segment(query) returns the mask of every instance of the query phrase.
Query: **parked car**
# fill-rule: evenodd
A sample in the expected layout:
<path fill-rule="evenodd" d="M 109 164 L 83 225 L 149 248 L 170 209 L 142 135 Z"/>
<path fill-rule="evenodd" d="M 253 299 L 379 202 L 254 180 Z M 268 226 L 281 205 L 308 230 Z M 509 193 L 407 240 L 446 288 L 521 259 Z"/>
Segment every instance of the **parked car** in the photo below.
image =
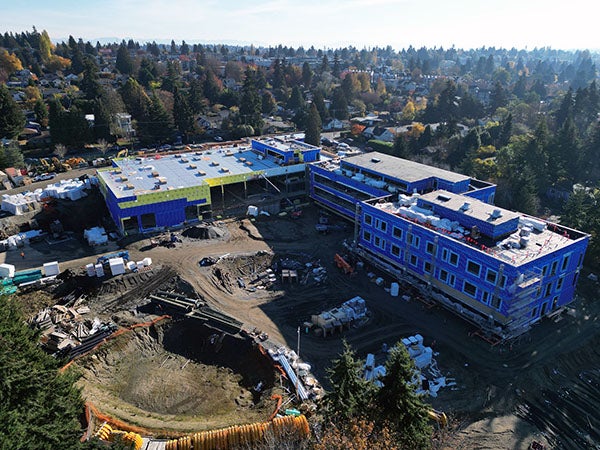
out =
<path fill-rule="evenodd" d="M 220 136 L 216 136 L 215 135 L 214 140 L 218 142 L 222 142 L 223 140 L 224 139 Z"/>
<path fill-rule="evenodd" d="M 44 173 L 34 177 L 33 180 L 34 182 L 45 181 L 53 179 L 55 176 L 55 174 L 53 173 Z"/>

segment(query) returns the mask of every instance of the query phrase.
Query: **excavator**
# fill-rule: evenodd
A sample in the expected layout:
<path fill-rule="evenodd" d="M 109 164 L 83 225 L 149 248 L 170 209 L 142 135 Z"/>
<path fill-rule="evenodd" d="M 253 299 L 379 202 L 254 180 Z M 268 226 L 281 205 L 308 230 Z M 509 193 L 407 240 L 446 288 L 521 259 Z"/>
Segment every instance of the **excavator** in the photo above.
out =
<path fill-rule="evenodd" d="M 58 172 L 64 172 L 68 171 L 72 169 L 70 165 L 66 163 L 61 162 L 57 157 L 52 157 L 52 162 L 54 166 L 54 170 Z"/>
<path fill-rule="evenodd" d="M 128 156 L 128 149 L 126 148 L 121 150 L 116 154 L 115 158 L 127 158 Z"/>

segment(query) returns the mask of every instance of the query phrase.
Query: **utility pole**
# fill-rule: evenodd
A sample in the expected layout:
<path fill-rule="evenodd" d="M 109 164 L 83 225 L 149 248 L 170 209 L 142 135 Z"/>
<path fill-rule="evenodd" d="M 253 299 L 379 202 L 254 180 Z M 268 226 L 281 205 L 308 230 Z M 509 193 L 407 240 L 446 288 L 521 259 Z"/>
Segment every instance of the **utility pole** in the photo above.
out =
<path fill-rule="evenodd" d="M 300 356 L 300 338 L 301 328 L 302 327 L 298 326 L 297 331 L 297 354 L 299 358 Z"/>

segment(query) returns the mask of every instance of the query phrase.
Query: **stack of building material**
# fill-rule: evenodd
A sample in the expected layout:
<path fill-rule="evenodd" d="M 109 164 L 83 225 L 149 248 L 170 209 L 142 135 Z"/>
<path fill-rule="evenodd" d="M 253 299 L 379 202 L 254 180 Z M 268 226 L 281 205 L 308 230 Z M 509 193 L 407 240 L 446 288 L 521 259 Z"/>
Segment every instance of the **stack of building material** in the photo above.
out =
<path fill-rule="evenodd" d="M 103 227 L 93 227 L 84 231 L 84 237 L 87 241 L 89 245 L 93 247 L 96 246 L 106 244 L 108 241 L 108 237 L 106 232 Z"/>
<path fill-rule="evenodd" d="M 15 267 L 14 265 L 3 263 L 5 264 L 0 264 L 0 278 L 13 278 L 15 274 Z"/>
<path fill-rule="evenodd" d="M 143 265 L 146 267 L 152 265 L 152 259 L 149 257 L 145 257 L 142 261 Z"/>
<path fill-rule="evenodd" d="M 90 263 L 85 266 L 88 277 L 95 277 L 96 275 L 94 264 Z"/>
<path fill-rule="evenodd" d="M 120 257 L 116 258 L 109 259 L 108 263 L 109 263 L 110 270 L 113 276 L 119 275 L 125 273 L 125 263 L 123 258 Z"/>
<path fill-rule="evenodd" d="M 41 190 L 37 190 L 33 192 L 28 192 L 11 195 L 5 194 L 2 197 L 1 209 L 16 215 L 21 215 L 28 212 L 36 210 L 38 207 L 38 203 L 40 199 Z"/>
<path fill-rule="evenodd" d="M 91 188 L 91 182 L 89 178 L 83 181 L 76 179 L 68 179 L 52 184 L 50 184 L 43 190 L 42 197 L 50 197 L 60 199 L 68 199 L 73 201 L 81 199 L 87 195 L 83 190 Z"/>
<path fill-rule="evenodd" d="M 137 270 L 137 266 L 136 262 L 132 261 L 128 261 L 126 264 L 128 270 L 131 271 Z"/>
<path fill-rule="evenodd" d="M 44 263 L 43 266 L 43 271 L 46 277 L 59 275 L 58 274 L 60 273 L 58 261 L 53 261 L 55 262 Z"/>
<path fill-rule="evenodd" d="M 97 277 L 104 277 L 105 274 L 104 271 L 102 264 L 97 264 L 93 267 L 95 267 L 95 272 Z"/>

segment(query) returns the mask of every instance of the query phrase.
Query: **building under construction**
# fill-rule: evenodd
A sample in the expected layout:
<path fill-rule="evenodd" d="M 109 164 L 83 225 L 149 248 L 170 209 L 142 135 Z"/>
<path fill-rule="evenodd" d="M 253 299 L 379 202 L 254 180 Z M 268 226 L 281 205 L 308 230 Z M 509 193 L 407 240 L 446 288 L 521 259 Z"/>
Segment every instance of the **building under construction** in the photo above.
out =
<path fill-rule="evenodd" d="M 370 153 L 335 161 L 326 161 L 309 165 L 310 196 L 328 209 L 355 221 L 354 251 L 374 265 L 388 272 L 398 280 L 408 282 L 419 288 L 424 294 L 477 325 L 489 336 L 511 338 L 520 335 L 543 317 L 550 315 L 574 299 L 576 285 L 589 239 L 589 235 L 560 225 L 493 206 L 495 186 L 458 174 L 378 153 Z"/>
<path fill-rule="evenodd" d="M 305 163 L 319 161 L 321 149 L 289 137 L 278 137 L 253 140 L 248 145 L 225 146 L 197 152 L 118 159 L 113 161 L 112 167 L 98 172 L 99 184 L 112 218 L 121 232 L 127 234 L 158 230 L 212 217 L 214 209 L 224 209 L 226 197 L 237 199 L 242 204 L 254 195 L 260 196 L 268 192 L 289 201 L 289 197 L 305 193 Z"/>

